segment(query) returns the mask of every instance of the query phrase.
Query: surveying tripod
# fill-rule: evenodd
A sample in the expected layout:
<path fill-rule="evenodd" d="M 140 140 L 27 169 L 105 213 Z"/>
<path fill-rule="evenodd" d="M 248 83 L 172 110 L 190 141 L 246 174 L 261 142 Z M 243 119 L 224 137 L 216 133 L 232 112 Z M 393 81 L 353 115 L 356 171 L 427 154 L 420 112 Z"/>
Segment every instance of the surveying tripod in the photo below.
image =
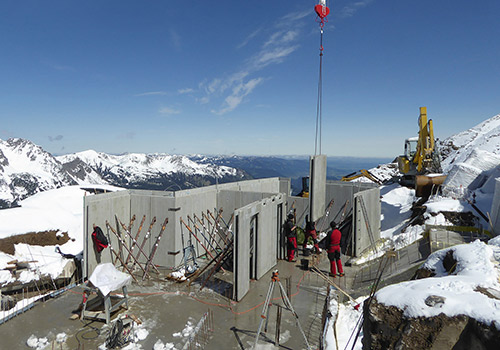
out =
<path fill-rule="evenodd" d="M 272 304 L 271 301 L 275 285 L 278 284 L 280 289 L 281 297 L 284 305 L 284 309 L 290 311 L 296 319 L 296 323 L 304 339 L 307 349 L 311 349 L 307 339 L 299 321 L 298 316 L 293 307 L 287 295 L 283 286 L 280 281 L 279 277 L 278 270 L 272 272 L 271 282 L 267 294 L 263 309 L 261 315 L 261 319 L 260 323 L 253 348 L 256 349 L 257 345 L 264 321 L 268 322 L 267 321 L 269 308 Z"/>

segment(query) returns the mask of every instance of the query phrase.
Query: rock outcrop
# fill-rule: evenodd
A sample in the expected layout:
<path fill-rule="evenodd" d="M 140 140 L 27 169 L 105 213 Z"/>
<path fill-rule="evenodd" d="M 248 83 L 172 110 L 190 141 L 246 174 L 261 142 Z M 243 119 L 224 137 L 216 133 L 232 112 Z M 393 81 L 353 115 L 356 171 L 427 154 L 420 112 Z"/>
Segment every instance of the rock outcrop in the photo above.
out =
<path fill-rule="evenodd" d="M 404 316 L 404 311 L 394 306 L 386 306 L 373 299 L 369 307 L 364 307 L 363 342 L 363 349 L 383 350 L 388 349 L 408 350 L 423 349 L 441 350 L 450 349 L 456 350 L 485 349 L 498 349 L 500 345 L 500 331 L 493 325 L 485 325 L 470 317 L 462 315 L 452 317 L 442 314 L 432 317 L 426 317 L 408 318 Z"/>

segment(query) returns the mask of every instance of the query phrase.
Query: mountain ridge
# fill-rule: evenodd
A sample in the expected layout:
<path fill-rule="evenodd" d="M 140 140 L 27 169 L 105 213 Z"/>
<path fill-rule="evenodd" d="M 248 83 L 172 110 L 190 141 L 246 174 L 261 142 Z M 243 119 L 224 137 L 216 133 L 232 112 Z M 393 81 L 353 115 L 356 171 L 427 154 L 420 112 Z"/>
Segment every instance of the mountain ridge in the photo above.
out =
<path fill-rule="evenodd" d="M 39 192 L 68 185 L 78 185 L 105 184 L 136 189 L 163 190 L 176 190 L 203 186 L 220 183 L 267 177 L 284 177 L 291 178 L 293 192 L 300 190 L 300 178 L 309 174 L 309 160 L 307 156 L 253 156 L 223 155 L 209 156 L 200 154 L 190 155 L 172 155 L 164 153 L 127 153 L 116 155 L 90 150 L 58 156 L 54 156 L 29 140 L 18 138 L 12 138 L 5 141 L 0 139 L 0 209 L 14 206 L 21 200 Z M 443 170 L 446 174 L 453 165 L 465 161 L 474 151 L 480 150 L 500 155 L 500 114 L 488 119 L 469 129 L 456 134 L 438 142 L 438 146 L 442 159 Z M 386 158 L 328 157 L 327 179 L 339 179 L 343 176 L 361 169 L 379 168 L 391 162 Z M 391 175 L 395 171 L 391 168 Z"/>

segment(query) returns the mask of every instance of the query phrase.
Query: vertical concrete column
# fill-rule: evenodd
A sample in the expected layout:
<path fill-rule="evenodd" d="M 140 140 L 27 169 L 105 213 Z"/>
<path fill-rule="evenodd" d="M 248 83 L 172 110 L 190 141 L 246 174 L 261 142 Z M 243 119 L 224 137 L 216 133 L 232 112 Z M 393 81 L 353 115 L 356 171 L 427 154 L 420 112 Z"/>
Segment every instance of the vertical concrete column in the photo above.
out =
<path fill-rule="evenodd" d="M 309 194 L 310 212 L 310 216 L 311 220 L 315 221 L 324 215 L 325 208 L 326 194 L 326 175 L 327 159 L 326 155 L 316 155 L 310 157 L 310 189 Z"/>
<path fill-rule="evenodd" d="M 491 214 L 492 228 L 495 235 L 499 235 L 500 233 L 500 180 L 498 177 L 495 181 L 495 188 L 494 197 L 491 209 Z"/>

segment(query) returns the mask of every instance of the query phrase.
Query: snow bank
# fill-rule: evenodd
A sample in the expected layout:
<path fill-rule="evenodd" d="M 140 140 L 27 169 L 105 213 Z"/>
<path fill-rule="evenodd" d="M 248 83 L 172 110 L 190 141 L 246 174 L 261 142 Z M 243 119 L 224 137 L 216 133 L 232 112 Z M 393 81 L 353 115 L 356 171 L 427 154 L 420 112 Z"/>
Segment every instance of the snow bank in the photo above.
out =
<path fill-rule="evenodd" d="M 93 195 L 76 186 L 68 186 L 39 193 L 20 202 L 21 207 L 0 210 L 0 239 L 21 234 L 53 230 L 61 232 L 67 232 L 71 240 L 60 246 L 63 253 L 76 255 L 83 250 L 83 199 L 85 195 Z M 31 270 L 22 271 L 20 279 L 21 282 L 28 282 L 35 279 L 39 279 L 41 275 L 49 275 L 55 278 L 63 271 L 68 261 L 55 252 L 55 246 L 39 246 L 20 243 L 15 245 L 15 255 L 9 255 L 0 251 L 0 269 L 4 269 L 10 260 L 27 261 L 38 261 L 30 264 Z M 13 278 L 8 278 L 3 271 L 0 275 L 0 284 L 13 283 Z M 94 186 L 94 187 L 111 191 L 123 190 L 120 188 L 107 185 Z"/>
<path fill-rule="evenodd" d="M 469 192 L 481 188 L 488 180 L 491 177 L 495 178 L 500 172 L 500 156 L 484 150 L 474 149 L 469 155 L 464 162 L 456 163 L 451 168 L 443 185 L 443 194 L 452 197 L 462 197 L 467 196 Z M 489 187 L 491 189 L 491 183 Z"/>
<path fill-rule="evenodd" d="M 443 313 L 449 316 L 466 315 L 475 319 L 487 325 L 493 324 L 500 330 L 500 300 L 490 298 L 477 290 L 478 287 L 489 288 L 500 290 L 498 264 L 497 260 L 500 255 L 500 247 L 493 245 L 488 245 L 479 241 L 468 244 L 460 245 L 439 251 L 431 255 L 427 260 L 424 266 L 437 272 L 435 277 L 411 281 L 385 287 L 375 294 L 377 299 L 382 304 L 395 306 L 404 311 L 405 316 L 412 318 L 419 317 L 432 317 Z M 454 272 L 450 276 L 444 269 L 442 263 L 443 258 L 449 250 L 453 251 L 457 264 Z M 444 302 L 429 306 L 424 302 L 430 295 L 444 297 Z"/>

